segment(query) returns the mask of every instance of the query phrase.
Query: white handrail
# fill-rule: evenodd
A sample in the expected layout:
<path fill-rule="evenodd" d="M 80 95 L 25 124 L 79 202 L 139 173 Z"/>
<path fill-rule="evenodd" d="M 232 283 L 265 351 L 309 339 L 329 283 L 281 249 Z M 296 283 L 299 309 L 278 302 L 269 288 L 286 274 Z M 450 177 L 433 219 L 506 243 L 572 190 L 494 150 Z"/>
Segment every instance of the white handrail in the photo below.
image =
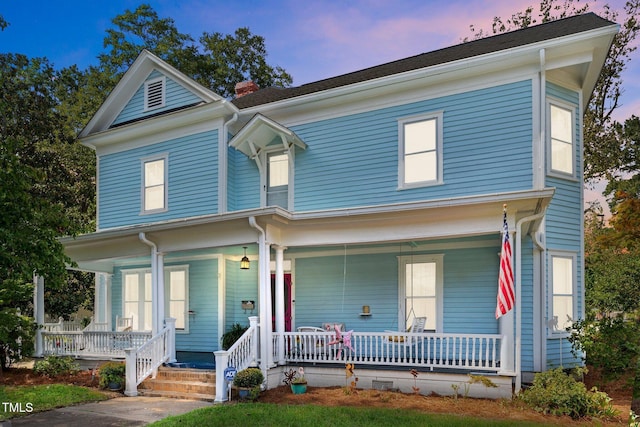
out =
<path fill-rule="evenodd" d="M 258 316 L 249 317 L 250 325 L 243 335 L 227 350 L 223 350 L 214 352 L 215 356 L 216 376 L 216 396 L 215 401 L 219 402 L 227 400 L 227 385 L 224 375 L 224 371 L 229 367 L 233 367 L 238 371 L 245 369 L 251 366 L 257 366 L 258 358 L 258 339 L 259 335 Z"/>

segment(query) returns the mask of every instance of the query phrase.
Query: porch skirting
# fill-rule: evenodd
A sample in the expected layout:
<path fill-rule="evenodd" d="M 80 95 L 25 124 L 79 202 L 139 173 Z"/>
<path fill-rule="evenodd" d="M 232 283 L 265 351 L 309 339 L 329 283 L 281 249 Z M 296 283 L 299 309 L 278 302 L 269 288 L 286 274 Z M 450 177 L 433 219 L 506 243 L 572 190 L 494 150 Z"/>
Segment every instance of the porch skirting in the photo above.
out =
<path fill-rule="evenodd" d="M 455 394 L 454 387 L 457 387 L 458 395 L 476 398 L 503 399 L 511 399 L 513 395 L 513 376 L 490 374 L 479 372 L 478 375 L 483 375 L 490 379 L 497 387 L 491 389 L 480 383 L 471 384 L 469 375 L 465 373 L 435 372 L 420 372 L 415 380 L 409 369 L 399 370 L 373 369 L 369 367 L 361 369 L 356 365 L 354 371 L 354 376 L 347 380 L 344 367 L 312 366 L 304 365 L 304 371 L 309 387 L 343 387 L 355 377 L 358 377 L 357 388 L 364 389 L 373 389 L 374 381 L 379 382 L 392 383 L 390 389 L 405 393 L 413 393 L 413 386 L 419 387 L 421 395 L 429 395 L 433 393 L 444 396 L 451 396 Z M 267 388 L 271 389 L 283 385 L 284 371 L 290 369 L 297 369 L 298 366 L 280 366 L 269 370 L 266 379 Z"/>

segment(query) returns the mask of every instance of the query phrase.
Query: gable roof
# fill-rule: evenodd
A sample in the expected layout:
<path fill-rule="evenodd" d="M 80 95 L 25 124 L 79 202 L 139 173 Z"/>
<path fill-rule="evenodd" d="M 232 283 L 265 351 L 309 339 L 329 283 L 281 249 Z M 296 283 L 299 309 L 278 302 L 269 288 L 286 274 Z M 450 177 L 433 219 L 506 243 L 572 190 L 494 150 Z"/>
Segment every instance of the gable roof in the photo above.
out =
<path fill-rule="evenodd" d="M 149 51 L 144 49 L 129 68 L 79 135 L 80 138 L 109 129 L 115 119 L 153 70 L 157 70 L 162 74 L 172 79 L 201 99 L 203 103 L 227 102 L 224 98 L 196 82 Z"/>
<path fill-rule="evenodd" d="M 372 67 L 346 74 L 290 88 L 278 88 L 274 87 L 266 88 L 233 100 L 233 104 L 238 108 L 243 109 L 314 93 L 401 73 L 502 51 L 588 31 L 618 25 L 592 13 L 588 13 L 550 22 L 543 24 L 468 42 Z"/>

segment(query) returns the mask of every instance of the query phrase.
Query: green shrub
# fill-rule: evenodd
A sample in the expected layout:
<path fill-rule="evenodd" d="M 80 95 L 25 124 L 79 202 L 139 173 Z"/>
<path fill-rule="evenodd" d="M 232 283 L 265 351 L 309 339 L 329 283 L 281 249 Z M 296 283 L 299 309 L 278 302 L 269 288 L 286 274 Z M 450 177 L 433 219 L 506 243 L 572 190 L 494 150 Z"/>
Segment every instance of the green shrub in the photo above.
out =
<path fill-rule="evenodd" d="M 574 323 L 569 340 L 572 344 L 572 350 L 575 356 L 582 356 L 583 351 L 586 355 L 586 363 L 600 369 L 605 379 L 614 379 L 629 371 L 634 369 L 637 358 L 640 353 L 640 325 L 634 321 L 626 321 L 621 317 L 615 318 L 604 318 L 600 320 L 581 320 Z"/>
<path fill-rule="evenodd" d="M 234 378 L 233 384 L 237 387 L 252 388 L 261 385 L 264 380 L 263 372 L 258 368 L 248 368 L 238 372 Z"/>
<path fill-rule="evenodd" d="M 126 367 L 125 363 L 115 362 L 107 362 L 100 367 L 99 372 L 99 383 L 100 387 L 104 388 L 108 387 L 110 383 L 120 384 L 121 385 L 125 383 Z"/>
<path fill-rule="evenodd" d="M 556 415 L 568 415 L 575 419 L 587 416 L 613 416 L 615 412 L 611 404 L 611 400 L 604 392 L 600 392 L 594 388 L 589 392 L 583 382 L 576 381 L 576 376 L 581 377 L 587 370 L 582 368 L 575 368 L 571 375 L 566 374 L 560 367 L 549 371 L 536 374 L 534 378 L 533 386 L 524 391 L 521 396 L 522 401 L 539 412 Z"/>
<path fill-rule="evenodd" d="M 49 377 L 53 377 L 75 373 L 79 370 L 79 365 L 75 362 L 73 358 L 69 357 L 48 356 L 43 359 L 35 362 L 33 370 L 36 374 Z"/>
<path fill-rule="evenodd" d="M 222 335 L 222 349 L 227 350 L 248 330 L 249 326 L 243 326 L 238 323 L 235 323 L 230 330 Z"/>

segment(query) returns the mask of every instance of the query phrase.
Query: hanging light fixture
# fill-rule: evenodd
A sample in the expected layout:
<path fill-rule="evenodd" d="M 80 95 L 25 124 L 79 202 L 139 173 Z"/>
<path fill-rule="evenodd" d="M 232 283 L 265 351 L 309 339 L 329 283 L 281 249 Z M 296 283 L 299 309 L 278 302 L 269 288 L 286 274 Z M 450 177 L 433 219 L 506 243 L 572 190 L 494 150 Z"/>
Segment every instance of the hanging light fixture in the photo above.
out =
<path fill-rule="evenodd" d="M 244 255 L 242 259 L 241 258 L 240 267 L 241 269 L 246 270 L 250 268 L 250 261 L 246 254 L 246 251 L 247 247 L 243 247 L 244 251 Z"/>

